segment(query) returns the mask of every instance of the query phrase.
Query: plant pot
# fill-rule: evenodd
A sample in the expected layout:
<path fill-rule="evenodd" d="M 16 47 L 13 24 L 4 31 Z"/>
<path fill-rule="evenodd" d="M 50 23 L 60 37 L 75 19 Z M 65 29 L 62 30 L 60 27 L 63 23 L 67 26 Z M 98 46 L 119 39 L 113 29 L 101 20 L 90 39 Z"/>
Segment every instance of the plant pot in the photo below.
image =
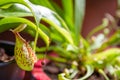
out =
<path fill-rule="evenodd" d="M 17 65 L 15 61 L 16 60 L 11 60 L 13 61 L 5 62 L 1 62 L 0 65 L 0 80 L 23 80 L 25 73 L 25 71 L 21 70 Z M 5 41 L 0 41 L 0 47 L 5 49 L 6 54 L 10 56 L 13 56 L 14 54 L 14 43 L 13 42 Z"/>

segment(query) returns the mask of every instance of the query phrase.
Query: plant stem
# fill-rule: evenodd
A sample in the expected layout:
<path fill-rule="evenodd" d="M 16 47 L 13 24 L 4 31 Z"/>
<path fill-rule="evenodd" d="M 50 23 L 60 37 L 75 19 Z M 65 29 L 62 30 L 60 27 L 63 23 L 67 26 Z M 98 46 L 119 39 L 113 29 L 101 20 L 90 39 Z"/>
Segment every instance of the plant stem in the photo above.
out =
<path fill-rule="evenodd" d="M 37 31 L 35 36 L 33 49 L 35 51 L 37 43 L 38 37 L 38 28 L 37 26 Z"/>

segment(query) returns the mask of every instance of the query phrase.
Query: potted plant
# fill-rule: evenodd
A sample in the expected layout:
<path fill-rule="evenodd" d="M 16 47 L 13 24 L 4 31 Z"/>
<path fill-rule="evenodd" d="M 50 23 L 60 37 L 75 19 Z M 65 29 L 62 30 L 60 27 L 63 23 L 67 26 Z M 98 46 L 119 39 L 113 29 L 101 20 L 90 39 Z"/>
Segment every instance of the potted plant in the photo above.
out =
<path fill-rule="evenodd" d="M 34 11 L 34 8 L 38 9 L 37 6 L 26 0 L 22 1 L 24 0 L 18 1 L 14 1 L 10 0 L 12 1 L 1 1 L 1 8 L 0 6 L 1 10 L 0 12 L 1 16 L 1 31 L 0 31 L 1 33 L 5 31 L 7 31 L 11 29 L 11 31 L 15 34 L 16 40 L 14 52 L 15 60 L 17 64 L 14 64 L 19 66 L 19 68 L 18 69 L 26 71 L 31 71 L 33 69 L 34 65 L 34 64 L 37 60 L 34 52 L 35 52 L 36 43 L 37 43 L 38 36 L 41 36 L 46 44 L 47 48 L 49 44 L 49 39 L 47 35 L 39 28 L 39 22 L 43 16 L 41 15 L 41 11 L 39 10 L 38 12 Z M 27 26 L 29 25 L 31 27 L 29 27 L 24 31 L 30 34 L 35 37 L 34 47 L 33 47 L 34 49 L 32 50 L 31 46 L 27 43 L 25 39 L 20 36 L 19 32 L 20 32 Z M 17 76 L 16 71 L 18 70 L 13 70 L 14 73 L 12 74 L 16 74 L 16 77 L 14 77 L 15 75 L 13 77 L 9 75 L 11 77 L 7 77 L 3 76 L 0 78 L 3 79 L 3 80 L 7 78 L 10 78 L 12 80 L 18 80 L 17 78 Z M 26 18 L 23 17 L 27 17 L 25 16 L 31 16 L 35 18 L 35 23 L 34 21 L 32 22 Z M 23 77 L 19 75 L 20 77 L 20 79 L 19 80 L 23 80 L 24 75 L 23 73 Z M 6 65 L 6 68 L 10 66 L 8 65 Z M 19 74 L 22 74 L 20 73 L 22 72 L 18 71 Z M 7 49 L 5 48 L 5 50 L 9 50 Z M 5 71 L 2 72 L 6 73 Z M 43 7 L 42 7 L 43 9 L 45 8 Z M 25 64 L 28 63 L 28 65 Z M 17 15 L 14 14 L 16 13 Z M 25 24 L 20 24 L 23 23 Z M 36 38 L 35 36 L 36 33 Z M 11 62 L 6 62 L 9 63 Z M 7 12 L 7 16 L 6 14 Z M 15 68 L 14 66 L 13 68 Z M 15 3 L 17 4 L 14 4 Z M 25 7 L 26 6 L 28 7 Z M 25 10 L 26 9 L 28 10 Z M 17 27 L 18 26 L 20 27 Z M 28 62 L 25 62 L 26 61 Z"/>
<path fill-rule="evenodd" d="M 70 80 L 75 79 L 82 80 L 89 79 L 92 74 L 96 72 L 103 75 L 105 79 L 109 79 L 104 71 L 105 69 L 106 71 L 114 75 L 114 79 L 119 79 L 119 64 L 118 66 L 119 61 L 119 57 L 120 49 L 118 48 L 110 48 L 106 50 L 105 51 L 106 48 L 114 45 L 119 42 L 119 36 L 120 31 L 118 29 L 114 35 L 108 38 L 107 36 L 108 34 L 106 26 L 108 26 L 108 21 L 111 20 L 111 16 L 107 14 L 107 18 L 104 19 L 102 24 L 96 28 L 90 33 L 86 39 L 81 36 L 83 35 L 80 34 L 84 16 L 85 6 L 85 0 L 75 0 L 73 3 L 73 0 L 67 0 L 67 4 L 66 5 L 66 0 L 62 0 L 62 9 L 55 3 L 53 1 L 49 1 L 47 0 L 43 1 L 33 0 L 35 1 L 29 0 L 31 1 L 25 0 L 21 0 L 17 1 L 11 0 L 7 1 L 1 0 L 0 3 L 1 8 L 2 8 L 0 12 L 1 16 L 0 25 L 0 32 L 2 32 L 9 29 L 15 28 L 13 32 L 15 31 L 17 32 L 21 32 L 23 27 L 21 27 L 17 29 L 15 25 L 19 25 L 22 23 L 27 24 L 28 27 L 25 28 L 24 31 L 30 34 L 35 37 L 33 48 L 33 51 L 35 51 L 38 53 L 42 53 L 48 51 L 55 51 L 57 54 L 57 56 L 51 56 L 44 54 L 38 54 L 38 58 L 44 58 L 44 55 L 46 55 L 46 58 L 52 59 L 56 65 L 60 68 L 70 68 L 65 70 L 63 73 L 58 76 L 59 80 Z M 37 40 L 39 36 L 43 39 L 46 44 L 46 47 L 41 48 L 37 47 L 36 48 Z M 102 29 L 102 30 L 105 30 L 105 33 L 101 34 L 96 37 L 93 37 L 93 34 L 97 32 Z M 29 16 L 30 16 L 34 17 L 35 21 L 35 23 L 30 21 L 24 17 Z M 53 44 L 49 46 L 50 40 L 52 40 Z M 48 28 L 44 27 L 48 25 Z M 34 4 L 39 4 L 39 6 Z M 22 64 L 23 70 L 24 68 Z M 42 23 L 39 22 L 42 21 Z"/>
<path fill-rule="evenodd" d="M 55 11 L 61 16 L 64 21 L 63 21 L 60 19 L 64 24 L 67 24 L 67 27 L 66 25 L 62 25 L 59 30 L 56 29 L 58 29 L 59 25 L 57 25 L 53 22 L 46 19 L 43 19 L 43 22 L 44 21 L 51 26 L 50 29 L 51 32 L 48 31 L 52 40 L 54 44 L 49 47 L 48 50 L 52 51 L 51 50 L 56 52 L 57 55 L 58 53 L 57 57 L 49 56 L 45 56 L 48 58 L 49 58 L 55 62 L 59 68 L 66 67 L 70 69 L 65 69 L 65 71 L 61 74 L 58 76 L 59 80 L 71 80 L 75 79 L 76 80 L 80 80 L 90 79 L 92 80 L 97 78 L 95 78 L 99 72 L 99 75 L 97 76 L 103 76 L 99 79 L 104 79 L 109 80 L 109 78 L 112 79 L 119 79 L 119 71 L 117 63 L 119 62 L 119 57 L 120 49 L 117 47 L 118 48 L 114 47 L 118 45 L 115 44 L 119 44 L 119 37 L 117 37 L 119 34 L 119 29 L 115 30 L 115 32 L 112 36 L 108 36 L 110 35 L 111 31 L 107 26 L 112 26 L 109 24 L 109 20 L 113 27 L 116 22 L 113 17 L 108 14 L 107 14 L 105 19 L 103 19 L 103 23 L 94 29 L 88 34 L 87 38 L 83 38 L 81 34 L 79 33 L 82 31 L 80 31 L 82 24 L 85 4 L 85 0 L 78 0 L 80 1 L 75 0 L 74 2 L 75 4 L 73 5 L 73 1 L 71 0 L 67 1 L 67 3 L 66 5 L 66 1 L 62 0 L 62 9 L 55 3 L 53 2 L 49 2 L 53 5 L 51 6 L 53 7 L 47 6 Z M 43 52 L 46 50 L 43 46 L 43 48 L 37 48 L 37 52 Z M 37 4 L 42 4 L 37 1 L 32 1 Z M 101 31 L 104 33 L 96 34 L 95 36 L 95 33 L 99 33 L 97 32 Z M 74 9 L 76 12 L 73 11 L 73 6 L 74 6 L 75 9 Z M 52 28 L 54 27 L 58 27 L 56 28 Z M 112 78 L 111 77 L 110 75 L 112 75 Z M 41 5 L 46 5 L 44 4 L 43 4 Z M 93 76 L 90 75 L 94 74 L 93 75 Z M 117 69 L 116 67 L 117 64 Z M 62 26 L 62 30 L 61 28 Z M 71 69 L 70 67 L 71 65 Z"/>

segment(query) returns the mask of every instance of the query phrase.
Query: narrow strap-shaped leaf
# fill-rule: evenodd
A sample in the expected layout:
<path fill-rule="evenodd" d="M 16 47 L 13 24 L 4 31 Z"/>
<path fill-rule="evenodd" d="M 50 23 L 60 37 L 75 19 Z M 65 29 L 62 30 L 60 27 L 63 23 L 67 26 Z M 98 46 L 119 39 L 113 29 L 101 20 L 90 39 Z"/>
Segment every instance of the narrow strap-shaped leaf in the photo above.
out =
<path fill-rule="evenodd" d="M 79 41 L 80 37 L 79 37 L 81 30 L 84 17 L 85 12 L 85 8 L 86 0 L 75 0 L 75 14 L 74 12 L 75 16 L 75 40 L 77 47 L 79 45 Z"/>
<path fill-rule="evenodd" d="M 69 27 L 70 30 L 74 30 L 74 27 L 73 22 L 74 24 L 73 19 L 73 0 L 62 0 L 62 4 L 64 12 L 63 16 L 64 14 L 64 18 Z"/>
<path fill-rule="evenodd" d="M 63 15 L 66 15 L 70 17 L 72 20 L 73 14 L 73 0 L 62 0 L 62 5 L 64 9 L 64 13 L 66 13 Z"/>

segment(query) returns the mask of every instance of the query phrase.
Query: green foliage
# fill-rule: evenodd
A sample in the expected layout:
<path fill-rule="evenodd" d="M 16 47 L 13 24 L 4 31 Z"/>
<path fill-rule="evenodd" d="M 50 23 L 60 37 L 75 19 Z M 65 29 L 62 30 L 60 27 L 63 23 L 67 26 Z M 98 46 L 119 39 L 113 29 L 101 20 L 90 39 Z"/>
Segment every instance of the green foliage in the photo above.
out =
<path fill-rule="evenodd" d="M 119 70 L 120 64 L 119 66 L 120 61 L 119 56 L 120 58 L 120 49 L 118 48 L 108 48 L 110 47 L 114 47 L 120 44 L 120 31 L 118 28 L 116 31 L 112 36 L 108 37 L 110 31 L 111 30 L 106 27 L 108 26 L 109 28 L 109 21 L 111 21 L 108 17 L 103 19 L 103 23 L 99 25 L 94 29 L 90 32 L 87 38 L 83 38 L 81 34 L 82 24 L 84 19 L 85 11 L 86 0 L 59 0 L 61 4 L 62 5 L 60 5 L 53 0 L 4 0 L 0 0 L 0 33 L 10 29 L 13 28 L 17 28 L 15 27 L 22 23 L 27 24 L 27 28 L 23 31 L 30 34 L 35 37 L 34 44 L 34 50 L 39 53 L 42 53 L 46 51 L 46 47 L 40 47 L 40 48 L 36 46 L 38 37 L 42 38 L 46 44 L 48 52 L 49 51 L 55 51 L 58 55 L 58 57 L 52 57 L 47 55 L 46 58 L 50 59 L 59 63 L 67 63 L 63 65 L 69 64 L 70 66 L 71 64 L 71 68 L 67 69 L 68 70 L 59 75 L 59 80 L 71 80 L 75 78 L 75 77 L 79 79 L 76 80 L 84 80 L 91 76 L 95 69 L 107 79 L 106 73 L 104 73 L 103 69 L 112 66 L 112 68 L 113 72 L 109 70 L 107 71 L 110 72 L 119 78 Z M 80 73 L 80 71 L 81 67 L 83 70 L 82 69 L 83 73 L 85 70 L 84 76 L 80 78 L 75 76 Z M 27 19 L 26 17 L 33 17 L 35 21 L 35 23 L 33 20 L 33 22 Z M 42 54 L 38 54 L 39 59 L 40 58 L 44 58 Z M 104 31 L 97 35 L 93 35 L 100 31 Z M 54 43 L 55 44 L 49 46 L 50 42 Z M 116 21 L 114 20 L 113 24 L 117 25 Z M 77 65 L 73 65 L 74 60 L 75 61 Z M 108 32 L 104 32 L 105 31 L 103 30 L 109 30 Z M 117 64 L 117 68 L 115 67 Z M 82 75 L 84 74 L 80 74 L 80 76 Z"/>
<path fill-rule="evenodd" d="M 35 24 L 28 20 L 23 18 L 13 17 L 7 17 L 0 20 L 0 25 L 1 27 L 0 28 L 1 31 L 0 32 L 4 31 L 2 30 L 5 29 L 3 30 L 11 29 L 11 27 L 8 26 L 4 27 L 6 26 L 2 26 L 1 25 L 5 24 L 16 23 L 24 23 L 28 25 L 30 27 L 28 28 L 34 31 L 38 30 L 37 29 L 37 26 Z M 48 42 L 49 40 L 48 36 L 39 28 L 38 31 L 39 35 L 43 38 L 44 41 Z M 15 27 L 17 26 L 13 26 L 12 28 Z M 48 43 L 47 42 L 47 44 L 48 44 Z"/>

